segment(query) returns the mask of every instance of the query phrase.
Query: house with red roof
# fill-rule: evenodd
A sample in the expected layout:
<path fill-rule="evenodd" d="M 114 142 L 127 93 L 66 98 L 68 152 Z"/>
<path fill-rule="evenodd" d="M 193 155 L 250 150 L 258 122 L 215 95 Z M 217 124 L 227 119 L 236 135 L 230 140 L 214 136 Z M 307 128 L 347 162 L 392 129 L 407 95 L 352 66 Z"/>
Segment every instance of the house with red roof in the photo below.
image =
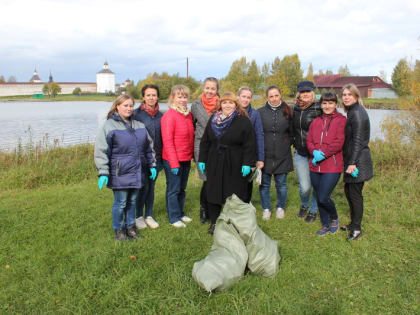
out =
<path fill-rule="evenodd" d="M 336 94 L 340 94 L 342 87 L 347 84 L 351 83 L 355 84 L 358 88 L 361 94 L 361 98 L 397 98 L 397 95 L 390 85 L 385 82 L 377 76 L 342 76 L 339 74 L 334 74 L 330 75 L 314 75 L 314 81 L 315 85 L 320 91 L 324 89 L 327 90 L 333 89 Z"/>

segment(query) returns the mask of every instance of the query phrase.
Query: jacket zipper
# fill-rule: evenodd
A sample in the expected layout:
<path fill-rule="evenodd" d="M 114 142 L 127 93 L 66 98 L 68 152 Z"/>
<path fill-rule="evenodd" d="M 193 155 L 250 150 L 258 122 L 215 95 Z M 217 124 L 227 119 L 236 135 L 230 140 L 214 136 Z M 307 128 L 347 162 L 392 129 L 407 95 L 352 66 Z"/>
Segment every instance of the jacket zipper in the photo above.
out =
<path fill-rule="evenodd" d="M 325 127 L 326 121 L 324 118 L 323 123 L 324 123 L 323 126 L 321 134 L 319 149 L 321 150 L 321 148 L 323 137 Z M 319 172 L 321 171 L 320 164 L 319 165 Z"/>
<path fill-rule="evenodd" d="M 335 165 L 337 165 L 335 155 L 333 155 L 333 157 Z"/>
<path fill-rule="evenodd" d="M 119 176 L 119 169 L 120 165 L 119 160 L 117 160 L 116 171 L 116 176 Z"/>
<path fill-rule="evenodd" d="M 300 119 L 300 129 L 301 141 L 302 147 L 304 147 L 303 142 L 302 128 L 301 123 L 302 118 L 303 114 L 303 112 L 301 112 Z"/>

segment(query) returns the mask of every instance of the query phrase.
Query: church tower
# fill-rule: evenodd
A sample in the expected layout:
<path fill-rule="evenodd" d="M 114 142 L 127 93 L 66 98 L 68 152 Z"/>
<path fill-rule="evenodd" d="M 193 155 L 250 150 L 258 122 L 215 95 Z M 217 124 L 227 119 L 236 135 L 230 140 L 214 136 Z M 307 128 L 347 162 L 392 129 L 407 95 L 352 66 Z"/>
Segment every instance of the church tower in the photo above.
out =
<path fill-rule="evenodd" d="M 42 81 L 39 76 L 36 70 L 36 67 L 33 74 L 33 75 L 29 81 L 29 82 L 34 83 L 42 83 Z"/>
<path fill-rule="evenodd" d="M 100 93 L 105 93 L 110 92 L 115 93 L 115 75 L 109 68 L 107 61 L 105 61 L 102 70 L 98 72 L 96 76 L 97 86 L 97 92 Z"/>

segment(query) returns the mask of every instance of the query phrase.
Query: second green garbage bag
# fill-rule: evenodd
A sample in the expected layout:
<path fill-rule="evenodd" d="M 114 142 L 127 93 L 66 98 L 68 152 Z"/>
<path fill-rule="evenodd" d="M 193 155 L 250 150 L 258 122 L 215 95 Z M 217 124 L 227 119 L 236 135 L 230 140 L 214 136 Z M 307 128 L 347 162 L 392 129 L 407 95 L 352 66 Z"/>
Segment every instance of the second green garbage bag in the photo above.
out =
<path fill-rule="evenodd" d="M 210 252 L 204 259 L 194 263 L 192 274 L 193 277 L 200 287 L 209 292 L 227 289 L 242 278 L 247 265 L 251 273 L 268 277 L 274 277 L 278 270 L 280 259 L 277 242 L 271 239 L 258 227 L 256 217 L 256 211 L 251 203 L 246 203 L 239 199 L 235 194 L 227 199 L 222 211 L 216 223 L 216 228 L 214 232 L 214 241 Z"/>

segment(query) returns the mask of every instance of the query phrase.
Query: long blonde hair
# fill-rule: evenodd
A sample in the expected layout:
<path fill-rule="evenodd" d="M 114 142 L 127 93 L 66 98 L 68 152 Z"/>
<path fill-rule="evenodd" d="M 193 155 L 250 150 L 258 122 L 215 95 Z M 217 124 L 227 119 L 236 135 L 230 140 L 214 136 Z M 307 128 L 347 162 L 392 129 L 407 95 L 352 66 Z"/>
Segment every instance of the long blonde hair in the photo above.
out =
<path fill-rule="evenodd" d="M 356 97 L 358 103 L 363 106 L 363 102 L 361 98 L 361 94 L 359 90 L 355 84 L 351 83 L 344 85 L 341 91 L 341 98 L 345 89 L 348 89 L 353 96 Z M 347 107 L 343 105 L 345 112 L 347 112 Z"/>
<path fill-rule="evenodd" d="M 121 104 L 126 101 L 126 100 L 131 99 L 133 103 L 133 105 L 135 105 L 135 101 L 133 97 L 132 97 L 128 95 L 124 94 L 119 96 L 114 100 L 114 101 L 107 115 L 107 119 L 111 118 L 112 115 L 116 112 L 117 112 L 117 106 Z"/>

